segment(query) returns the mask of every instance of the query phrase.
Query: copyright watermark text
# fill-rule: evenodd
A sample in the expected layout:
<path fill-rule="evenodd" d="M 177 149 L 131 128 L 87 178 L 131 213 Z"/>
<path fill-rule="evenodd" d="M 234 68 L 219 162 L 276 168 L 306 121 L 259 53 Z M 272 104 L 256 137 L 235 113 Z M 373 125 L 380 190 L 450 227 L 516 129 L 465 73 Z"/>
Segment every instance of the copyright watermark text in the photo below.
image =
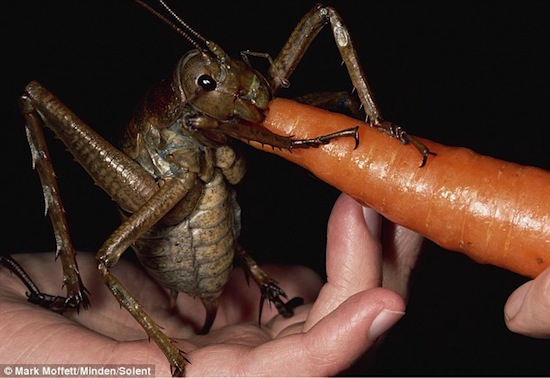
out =
<path fill-rule="evenodd" d="M 92 364 L 88 365 L 72 364 L 61 365 L 55 364 L 0 364 L 0 376 L 3 377 L 155 377 L 155 367 L 151 364 L 119 365 L 115 364 L 107 365 L 100 365 Z"/>

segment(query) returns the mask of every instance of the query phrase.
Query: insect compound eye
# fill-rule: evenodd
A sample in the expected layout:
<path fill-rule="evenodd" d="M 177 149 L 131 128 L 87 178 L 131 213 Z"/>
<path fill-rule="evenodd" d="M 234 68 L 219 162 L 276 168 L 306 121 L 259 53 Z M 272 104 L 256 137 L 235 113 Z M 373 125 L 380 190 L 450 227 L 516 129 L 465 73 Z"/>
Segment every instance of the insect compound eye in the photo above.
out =
<path fill-rule="evenodd" d="M 204 74 L 197 79 L 197 84 L 203 89 L 207 91 L 211 91 L 215 89 L 216 89 L 217 83 L 211 76 Z"/>

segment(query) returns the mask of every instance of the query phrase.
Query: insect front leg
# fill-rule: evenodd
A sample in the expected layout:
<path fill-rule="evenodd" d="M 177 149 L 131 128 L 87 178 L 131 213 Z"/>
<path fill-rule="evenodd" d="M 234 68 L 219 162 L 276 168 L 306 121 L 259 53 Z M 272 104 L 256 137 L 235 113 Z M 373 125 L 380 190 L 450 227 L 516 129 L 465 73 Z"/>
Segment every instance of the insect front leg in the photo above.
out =
<path fill-rule="evenodd" d="M 237 123 L 218 122 L 216 131 L 223 134 L 242 141 L 246 143 L 255 142 L 275 148 L 292 150 L 291 149 L 315 148 L 329 143 L 331 140 L 343 137 L 352 137 L 355 141 L 355 147 L 357 147 L 359 142 L 358 135 L 358 127 L 341 130 L 333 133 L 307 139 L 296 139 L 291 136 L 286 136 L 274 134 L 258 125 L 244 121 Z"/>
<path fill-rule="evenodd" d="M 414 145 L 422 155 L 422 162 L 420 166 L 424 165 L 429 155 L 435 155 L 427 147 L 400 127 L 390 122 L 384 121 L 362 68 L 356 50 L 353 45 L 348 28 L 334 8 L 320 5 L 315 5 L 301 20 L 295 28 L 279 54 L 270 67 L 267 78 L 274 93 L 288 84 L 288 79 L 301 60 L 311 43 L 326 24 L 330 23 L 335 41 L 354 87 L 367 115 L 366 121 L 374 127 L 406 144 L 410 143 Z"/>

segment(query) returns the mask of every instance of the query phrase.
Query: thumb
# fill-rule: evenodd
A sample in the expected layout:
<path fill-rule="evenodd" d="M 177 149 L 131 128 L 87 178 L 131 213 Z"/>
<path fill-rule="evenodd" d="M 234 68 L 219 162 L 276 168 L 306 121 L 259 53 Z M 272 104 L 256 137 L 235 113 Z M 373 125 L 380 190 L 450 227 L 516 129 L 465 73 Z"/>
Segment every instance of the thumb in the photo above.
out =
<path fill-rule="evenodd" d="M 536 338 L 550 338 L 550 269 L 547 269 L 533 280 L 526 283 L 512 293 L 504 307 L 505 319 L 506 325 L 511 331 L 528 336 Z"/>
<path fill-rule="evenodd" d="M 377 339 L 389 330 L 404 314 L 405 305 L 401 297 L 393 291 L 381 288 L 373 288 L 353 295 L 330 314 L 318 322 L 306 335 L 307 355 L 302 357 L 302 362 L 310 358 L 314 361 L 319 370 L 315 371 L 315 375 L 333 375 L 347 368 L 369 349 L 373 346 Z M 319 356 L 323 356 L 323 360 L 319 361 Z"/>

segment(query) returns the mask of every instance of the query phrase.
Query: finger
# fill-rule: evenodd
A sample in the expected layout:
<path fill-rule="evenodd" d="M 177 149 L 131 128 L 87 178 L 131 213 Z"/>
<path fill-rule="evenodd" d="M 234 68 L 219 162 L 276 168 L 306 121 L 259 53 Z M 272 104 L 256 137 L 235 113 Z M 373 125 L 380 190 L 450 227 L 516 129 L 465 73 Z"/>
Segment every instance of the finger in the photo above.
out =
<path fill-rule="evenodd" d="M 528 336 L 538 338 L 550 338 L 550 269 L 547 269 L 533 280 L 526 283 L 518 288 L 509 298 L 504 308 L 505 317 L 505 321 L 509 329 L 514 332 Z"/>
<path fill-rule="evenodd" d="M 189 373 L 207 376 L 221 375 L 230 376 L 236 375 L 243 376 L 333 376 L 348 367 L 368 350 L 380 335 L 386 331 L 403 316 L 404 303 L 396 293 L 378 288 L 361 292 L 351 297 L 304 335 L 300 333 L 286 336 L 252 349 L 243 344 L 236 343 L 196 350 L 192 355 L 192 363 L 189 368 Z M 213 357 L 220 363 L 211 363 Z"/>
<path fill-rule="evenodd" d="M 337 200 L 333 209 L 328 223 L 326 268 L 328 281 L 323 287 L 304 326 L 304 330 L 307 330 L 332 311 L 353 294 L 371 288 L 379 286 L 382 278 L 381 265 L 381 251 L 379 242 L 375 234 L 379 228 L 380 217 L 371 211 L 363 212 L 363 207 L 349 196 L 342 194 Z"/>
<path fill-rule="evenodd" d="M 401 297 L 392 291 L 380 288 L 374 288 L 354 295 L 342 304 L 332 313 L 323 319 L 308 332 L 306 342 L 309 347 L 307 356 L 318 363 L 317 370 L 313 372 L 317 375 L 326 376 L 332 376 L 347 368 L 373 346 L 377 340 L 402 318 L 404 314 L 405 305 Z"/>
<path fill-rule="evenodd" d="M 399 293 L 402 297 L 406 298 L 409 290 L 410 275 L 418 259 L 424 238 L 417 233 L 387 220 L 384 220 L 382 235 L 382 245 L 384 250 L 383 259 L 383 287 L 389 288 Z"/>

